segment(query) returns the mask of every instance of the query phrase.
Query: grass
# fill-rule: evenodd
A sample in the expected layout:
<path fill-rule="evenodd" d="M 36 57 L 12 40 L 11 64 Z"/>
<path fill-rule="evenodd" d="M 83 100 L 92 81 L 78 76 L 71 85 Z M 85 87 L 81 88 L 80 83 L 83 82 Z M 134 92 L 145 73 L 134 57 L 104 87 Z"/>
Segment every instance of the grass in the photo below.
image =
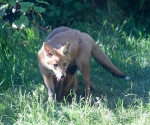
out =
<path fill-rule="evenodd" d="M 127 81 L 114 77 L 110 73 L 106 71 L 91 58 L 91 80 L 96 90 L 92 93 L 92 97 L 85 101 L 80 97 L 78 102 L 74 99 L 72 99 L 72 103 L 68 103 L 65 99 L 62 103 L 57 101 L 51 102 L 47 99 L 47 91 L 43 83 L 43 80 L 40 74 L 37 62 L 37 53 L 42 44 L 43 40 L 46 36 L 47 33 L 40 32 L 36 29 L 32 28 L 31 29 L 27 28 L 23 31 L 17 31 L 14 33 L 8 30 L 1 29 L 0 48 L 0 72 L 1 70 L 0 79 L 0 125 L 31 125 L 52 125 L 50 124 L 63 125 L 102 125 L 148 125 L 150 122 L 150 104 L 149 100 L 150 98 L 149 94 L 150 90 L 150 67 L 149 63 L 150 57 L 149 58 L 150 49 L 150 35 L 144 35 L 137 28 L 137 34 L 134 34 L 131 30 L 130 34 L 123 30 L 123 26 L 114 26 L 106 22 L 105 21 L 102 27 L 97 27 L 93 25 L 85 24 L 77 28 L 90 34 L 104 51 L 110 57 L 114 64 L 127 74 L 128 74 L 131 80 Z M 84 91 L 84 84 L 81 83 L 77 92 L 80 96 Z M 83 81 L 80 72 L 78 72 L 79 81 Z"/>

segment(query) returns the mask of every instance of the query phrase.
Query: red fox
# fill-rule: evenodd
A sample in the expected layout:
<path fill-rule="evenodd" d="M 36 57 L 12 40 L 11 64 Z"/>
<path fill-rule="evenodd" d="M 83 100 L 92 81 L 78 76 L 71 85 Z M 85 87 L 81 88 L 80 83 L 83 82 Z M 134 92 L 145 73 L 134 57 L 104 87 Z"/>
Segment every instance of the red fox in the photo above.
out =
<path fill-rule="evenodd" d="M 77 65 L 77 66 L 81 73 L 82 74 L 85 85 L 85 92 L 87 97 L 90 93 L 90 90 L 92 86 L 90 79 L 90 63 L 89 59 L 91 54 L 97 62 L 101 64 L 104 68 L 108 70 L 114 75 L 122 78 L 127 80 L 130 78 L 127 76 L 122 72 L 112 63 L 108 57 L 101 49 L 91 37 L 86 33 L 81 32 L 78 30 L 73 29 L 66 27 L 60 27 L 55 29 L 47 36 L 47 37 L 41 48 L 38 53 L 38 59 L 40 70 L 44 80 L 46 86 L 47 86 L 50 99 L 53 99 L 53 96 L 55 92 L 53 77 L 53 75 L 55 75 L 57 79 L 58 83 L 65 84 L 65 82 L 63 82 L 65 77 L 67 77 L 66 74 L 67 69 L 73 66 L 73 65 Z"/>
<path fill-rule="evenodd" d="M 67 68 L 66 74 L 65 78 L 59 81 L 59 79 L 58 81 L 55 74 L 52 75 L 54 87 L 54 90 L 56 94 L 56 99 L 58 100 L 63 99 L 64 95 L 65 97 L 67 93 L 72 86 L 73 93 L 76 93 L 78 85 L 77 77 L 75 73 L 77 69 L 77 66 L 75 65 L 72 66 Z M 68 30 L 71 28 L 65 27 L 60 27 L 62 28 L 57 28 L 52 31 L 47 37 L 45 41 L 49 40 L 50 39 L 55 35 L 61 32 L 63 32 Z M 54 98 L 51 97 L 51 93 L 50 91 L 48 88 L 48 93 L 50 93 L 49 95 L 51 100 Z"/>

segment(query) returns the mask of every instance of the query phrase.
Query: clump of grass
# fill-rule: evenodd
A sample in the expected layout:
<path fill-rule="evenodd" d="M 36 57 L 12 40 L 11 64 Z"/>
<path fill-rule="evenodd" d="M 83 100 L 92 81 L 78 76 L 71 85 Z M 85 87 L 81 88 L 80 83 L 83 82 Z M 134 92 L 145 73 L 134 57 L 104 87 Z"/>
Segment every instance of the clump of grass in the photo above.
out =
<path fill-rule="evenodd" d="M 119 99 L 117 103 L 116 101 L 116 108 L 112 110 L 111 108 L 110 110 L 107 104 L 107 99 L 105 102 L 98 98 L 94 101 L 92 105 L 91 104 L 91 99 L 93 98 L 89 98 L 86 102 L 81 97 L 78 103 L 76 101 L 73 97 L 73 99 L 71 104 L 67 102 L 64 100 L 63 102 L 59 102 L 55 101 L 51 102 L 49 100 L 45 99 L 45 90 L 43 85 L 38 86 L 40 85 L 34 87 L 36 88 L 31 92 L 27 92 L 21 89 L 21 88 L 16 92 L 8 91 L 3 94 L 0 99 L 1 103 L 0 102 L 1 108 L 0 107 L 1 113 L 0 112 L 1 117 L 1 123 L 18 125 L 23 124 L 23 125 L 36 124 L 42 125 L 57 124 L 65 125 L 70 124 L 77 125 L 81 124 L 85 125 L 87 124 L 92 125 L 96 125 L 100 124 L 104 125 L 108 124 L 110 125 L 125 124 L 137 124 L 144 125 L 149 123 L 150 121 L 149 116 L 150 118 L 150 109 L 149 105 L 144 105 L 141 100 L 134 99 L 135 104 L 137 105 L 131 105 L 127 108 L 124 107 L 124 101 Z M 2 99 L 4 100 L 2 103 Z"/>

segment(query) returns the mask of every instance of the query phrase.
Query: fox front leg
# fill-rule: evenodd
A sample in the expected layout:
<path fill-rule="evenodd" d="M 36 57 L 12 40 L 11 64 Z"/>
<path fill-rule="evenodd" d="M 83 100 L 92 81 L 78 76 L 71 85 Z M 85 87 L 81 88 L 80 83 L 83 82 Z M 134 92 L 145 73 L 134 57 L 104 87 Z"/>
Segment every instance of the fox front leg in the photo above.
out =
<path fill-rule="evenodd" d="M 55 93 L 53 80 L 53 76 L 50 74 L 43 74 L 43 76 L 44 82 L 48 90 L 48 93 L 50 101 L 53 101 L 54 99 L 54 93 Z"/>
<path fill-rule="evenodd" d="M 62 81 L 57 81 L 55 88 L 56 98 L 58 100 L 60 100 L 60 98 L 62 91 L 64 80 L 60 80 Z"/>

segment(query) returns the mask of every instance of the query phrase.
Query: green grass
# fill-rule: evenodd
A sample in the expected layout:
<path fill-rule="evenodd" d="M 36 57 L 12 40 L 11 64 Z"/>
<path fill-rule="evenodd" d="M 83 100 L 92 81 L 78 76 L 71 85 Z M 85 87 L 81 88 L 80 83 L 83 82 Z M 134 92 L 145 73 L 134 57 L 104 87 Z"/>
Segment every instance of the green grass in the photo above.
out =
<path fill-rule="evenodd" d="M 60 102 L 55 101 L 51 103 L 47 98 L 47 91 L 44 85 L 43 80 L 39 71 L 37 60 L 37 53 L 47 33 L 44 33 L 34 28 L 21 31 L 11 32 L 11 30 L 5 31 L 2 28 L 0 34 L 1 35 L 0 42 L 0 72 L 1 70 L 0 79 L 0 125 L 39 125 L 49 125 L 53 124 L 60 125 L 111 125 L 148 125 L 150 122 L 150 104 L 149 100 L 150 98 L 149 94 L 150 90 L 150 67 L 149 63 L 150 57 L 149 58 L 150 49 L 150 35 L 143 35 L 140 30 L 136 30 L 138 34 L 134 34 L 131 30 L 130 34 L 123 30 L 123 26 L 114 26 L 105 22 L 102 27 L 98 27 L 89 24 L 79 25 L 78 29 L 89 33 L 109 57 L 110 57 L 114 64 L 127 74 L 128 74 L 131 79 L 127 81 L 114 77 L 110 73 L 106 71 L 91 58 L 91 80 L 94 86 L 95 90 L 92 94 L 92 97 L 85 101 L 77 96 L 78 100 L 72 99 L 72 103 L 66 101 Z M 84 91 L 84 83 L 79 84 L 78 95 L 82 94 Z M 82 82 L 82 78 L 80 72 L 78 72 L 79 81 Z"/>

